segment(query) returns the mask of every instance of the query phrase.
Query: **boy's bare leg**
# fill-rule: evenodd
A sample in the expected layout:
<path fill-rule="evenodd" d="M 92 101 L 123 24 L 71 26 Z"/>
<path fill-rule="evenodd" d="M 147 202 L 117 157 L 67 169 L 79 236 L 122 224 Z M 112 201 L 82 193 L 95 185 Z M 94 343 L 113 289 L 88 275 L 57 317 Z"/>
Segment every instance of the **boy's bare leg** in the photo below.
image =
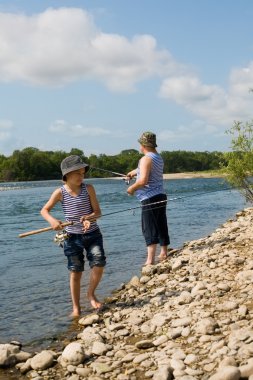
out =
<path fill-rule="evenodd" d="M 167 245 L 165 246 L 161 246 L 161 252 L 160 250 L 159 260 L 162 261 L 167 259 L 167 249 L 168 251 Z"/>
<path fill-rule="evenodd" d="M 147 247 L 147 259 L 144 265 L 153 265 L 155 262 L 155 258 L 156 248 L 157 244 L 153 244 L 148 246 Z"/>
<path fill-rule="evenodd" d="M 73 309 L 71 316 L 74 317 L 80 316 L 81 311 L 80 308 L 80 286 L 82 274 L 82 272 L 78 272 L 72 271 L 70 273 L 70 286 L 71 294 Z"/>
<path fill-rule="evenodd" d="M 103 267 L 99 267 L 95 266 L 91 269 L 90 276 L 90 281 L 88 290 L 87 295 L 89 300 L 91 304 L 94 309 L 99 309 L 102 305 L 102 303 L 98 301 L 98 300 L 95 295 L 95 291 L 102 277 L 104 269 Z"/>

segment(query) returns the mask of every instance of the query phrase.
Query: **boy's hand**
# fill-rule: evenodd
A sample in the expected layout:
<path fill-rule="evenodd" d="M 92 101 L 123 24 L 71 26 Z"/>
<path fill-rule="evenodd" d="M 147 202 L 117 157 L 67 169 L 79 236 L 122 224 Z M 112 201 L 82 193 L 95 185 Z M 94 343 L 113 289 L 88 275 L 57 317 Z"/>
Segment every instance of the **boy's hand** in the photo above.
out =
<path fill-rule="evenodd" d="M 53 230 L 57 230 L 55 231 L 63 229 L 62 222 L 59 220 L 55 219 L 51 221 L 50 224 Z"/>
<path fill-rule="evenodd" d="M 83 230 L 86 231 L 90 228 L 90 226 L 91 222 L 88 220 L 83 220 L 82 222 L 83 226 Z"/>
<path fill-rule="evenodd" d="M 134 195 L 135 191 L 135 189 L 134 191 L 131 185 L 129 188 L 128 186 L 127 193 L 130 195 Z"/>

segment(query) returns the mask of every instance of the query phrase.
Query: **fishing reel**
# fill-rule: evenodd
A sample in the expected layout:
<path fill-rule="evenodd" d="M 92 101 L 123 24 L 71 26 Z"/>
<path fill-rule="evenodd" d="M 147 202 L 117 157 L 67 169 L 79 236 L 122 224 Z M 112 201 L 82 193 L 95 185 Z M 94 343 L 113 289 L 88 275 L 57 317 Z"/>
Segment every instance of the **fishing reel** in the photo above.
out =
<path fill-rule="evenodd" d="M 54 236 L 54 241 L 59 247 L 63 248 L 64 241 L 68 239 L 69 237 L 69 236 L 66 230 L 65 231 L 64 229 L 56 233 L 55 238 Z"/>
<path fill-rule="evenodd" d="M 124 181 L 126 185 L 130 185 L 131 179 L 128 177 L 126 177 L 121 179 L 125 180 Z"/>

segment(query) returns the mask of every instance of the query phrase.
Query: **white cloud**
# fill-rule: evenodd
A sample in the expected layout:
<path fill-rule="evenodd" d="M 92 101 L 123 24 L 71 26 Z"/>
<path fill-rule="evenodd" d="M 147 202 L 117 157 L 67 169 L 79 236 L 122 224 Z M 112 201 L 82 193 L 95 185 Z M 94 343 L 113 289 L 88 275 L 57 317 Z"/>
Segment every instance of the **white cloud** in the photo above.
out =
<path fill-rule="evenodd" d="M 199 144 L 202 140 L 202 143 L 206 138 L 210 138 L 210 136 L 215 137 L 224 137 L 224 131 L 215 125 L 205 123 L 205 120 L 195 120 L 188 125 L 181 125 L 176 128 L 172 130 L 168 129 L 165 129 L 159 132 L 157 136 L 159 140 L 164 142 L 168 141 L 174 143 L 174 142 L 181 143 L 197 140 Z"/>
<path fill-rule="evenodd" d="M 0 141 L 4 141 L 10 138 L 12 133 L 13 125 L 12 121 L 8 120 L 0 120 Z"/>
<path fill-rule="evenodd" d="M 63 134 L 72 137 L 79 137 L 83 136 L 94 137 L 100 136 L 109 135 L 111 132 L 105 129 L 94 127 L 86 127 L 82 125 L 79 124 L 73 125 L 68 124 L 66 121 L 62 120 L 57 120 L 49 126 L 49 131 L 55 133 Z"/>
<path fill-rule="evenodd" d="M 227 91 L 217 85 L 208 85 L 201 83 L 200 79 L 195 75 L 190 73 L 183 75 L 166 78 L 163 82 L 160 89 L 160 96 L 174 101 L 184 107 L 193 114 L 206 120 L 207 122 L 225 126 L 229 126 L 236 120 L 246 120 L 252 118 L 252 113 L 253 95 L 248 91 L 253 85 L 253 62 L 251 62 L 247 68 L 232 69 L 229 79 L 229 83 Z"/>
<path fill-rule="evenodd" d="M 35 85 L 62 85 L 79 79 L 93 79 L 101 81 L 112 90 L 125 91 L 133 91 L 137 82 L 158 74 L 163 70 L 168 74 L 175 69 L 176 64 L 170 55 L 166 50 L 158 50 L 155 39 L 149 35 L 134 36 L 131 41 L 120 35 L 102 33 L 95 25 L 91 15 L 84 10 L 76 8 L 64 8 L 54 9 L 50 8 L 40 14 L 29 16 L 22 14 L 0 13 L 0 49 L 1 53 L 0 62 L 0 80 L 5 82 L 18 80 Z"/>
<path fill-rule="evenodd" d="M 131 92 L 135 90 L 136 83 L 155 77 L 164 78 L 160 90 L 160 96 L 177 103 L 197 117 L 203 119 L 206 123 L 229 127 L 236 120 L 245 120 L 252 117 L 252 108 L 253 94 L 248 92 L 253 86 L 253 61 L 245 68 L 233 68 L 229 74 L 227 90 L 216 84 L 204 84 L 190 68 L 178 62 L 173 58 L 168 50 L 158 48 L 156 40 L 152 35 L 137 35 L 130 39 L 118 34 L 103 33 L 95 24 L 91 14 L 80 8 L 50 8 L 41 13 L 30 16 L 23 14 L 8 13 L 0 12 L 0 81 L 5 82 L 20 81 L 34 85 L 49 86 L 60 86 L 79 80 L 94 80 L 105 84 L 110 90 Z M 71 127 L 76 136 L 86 130 L 100 133 L 104 130 L 75 125 Z"/>

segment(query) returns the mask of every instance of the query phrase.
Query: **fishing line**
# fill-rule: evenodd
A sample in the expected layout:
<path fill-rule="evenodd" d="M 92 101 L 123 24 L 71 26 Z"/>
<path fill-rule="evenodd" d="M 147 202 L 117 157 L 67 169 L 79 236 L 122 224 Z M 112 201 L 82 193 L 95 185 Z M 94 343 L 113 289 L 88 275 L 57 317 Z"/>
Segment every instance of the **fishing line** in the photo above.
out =
<path fill-rule="evenodd" d="M 128 178 L 126 174 L 124 174 L 116 172 L 109 170 L 99 168 L 95 167 L 90 167 L 90 169 L 94 169 L 100 171 L 113 174 L 117 176 L 123 177 L 125 178 L 122 178 L 125 182 L 128 186 L 130 183 L 130 178 Z"/>
<path fill-rule="evenodd" d="M 197 193 L 186 196 L 181 196 L 167 199 L 162 201 L 154 202 L 148 204 L 135 206 L 136 207 L 132 207 L 111 212 L 104 214 L 103 214 L 98 218 L 93 218 L 95 219 L 99 219 L 100 217 L 104 217 L 109 216 L 128 211 L 134 211 L 134 210 L 142 208 L 143 212 L 152 210 L 163 207 L 165 206 L 161 204 L 167 203 L 169 201 L 183 200 L 191 197 L 203 195 L 207 195 L 211 193 L 216 193 L 222 191 L 230 191 L 234 189 L 230 187 L 231 188 L 226 188 L 215 190 Z M 43 232 L 49 231 L 53 229 L 52 227 L 48 227 L 36 230 L 35 230 L 20 234 L 19 236 L 20 238 L 36 234 Z M 81 222 L 77 222 L 69 221 L 71 222 L 66 222 L 62 224 L 64 226 L 78 224 Z M 64 236 L 61 236 L 59 240 L 60 240 L 61 243 L 63 238 L 64 240 Z M 155 207 L 151 207 L 153 208 L 151 209 L 147 207 L 154 206 L 157 205 L 159 206 Z"/>
<path fill-rule="evenodd" d="M 233 189 L 231 188 L 223 188 L 225 189 L 214 190 L 206 192 L 201 192 L 199 193 L 186 196 L 182 196 L 171 198 L 169 198 L 166 200 L 155 202 L 144 205 L 140 205 L 133 207 L 112 212 L 100 215 L 102 216 L 100 217 L 108 216 L 116 214 L 123 212 L 129 211 L 133 211 L 137 209 L 143 209 L 143 212 L 148 211 L 150 211 L 150 209 L 146 209 L 145 211 L 144 207 L 146 207 L 161 204 L 163 204 L 169 201 L 183 200 L 188 198 L 196 196 L 205 195 L 222 191 L 230 191 Z M 163 207 L 163 205 L 161 205 L 157 207 L 152 207 L 152 210 L 157 209 Z"/>

